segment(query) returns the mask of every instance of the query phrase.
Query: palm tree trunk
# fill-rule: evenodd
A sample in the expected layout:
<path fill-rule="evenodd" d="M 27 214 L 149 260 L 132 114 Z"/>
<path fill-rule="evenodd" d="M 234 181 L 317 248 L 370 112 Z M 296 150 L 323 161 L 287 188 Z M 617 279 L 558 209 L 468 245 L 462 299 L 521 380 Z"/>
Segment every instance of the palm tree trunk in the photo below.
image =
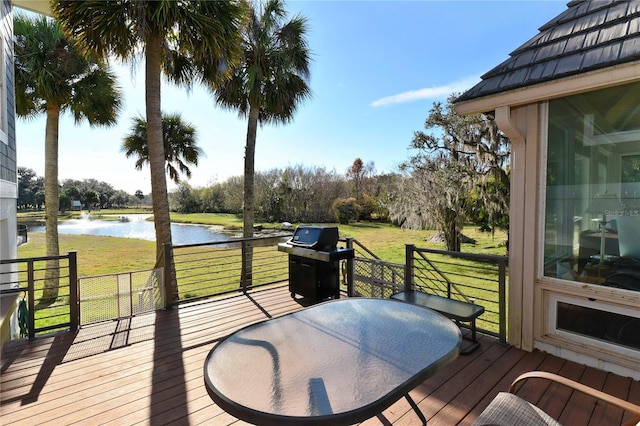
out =
<path fill-rule="evenodd" d="M 170 290 L 169 295 L 173 300 L 177 295 L 175 276 L 175 269 L 173 261 L 168 265 L 164 265 L 163 244 L 172 244 L 165 166 L 165 158 L 162 128 L 161 103 L 161 51 L 163 39 L 158 35 L 150 35 L 146 41 L 145 86 L 146 116 L 150 172 L 151 176 L 152 198 L 154 217 L 154 223 L 156 239 L 156 267 L 163 266 L 171 268 L 172 283 L 165 283 Z"/>
<path fill-rule="evenodd" d="M 243 238 L 253 238 L 255 203 L 254 187 L 255 175 L 255 150 L 257 130 L 259 115 L 259 107 L 253 104 L 250 108 L 249 115 L 245 151 L 244 174 L 243 224 Z M 245 243 L 243 253 L 244 264 L 242 282 L 244 287 L 250 287 L 252 283 L 252 275 L 253 253 L 252 247 L 250 243 Z"/>
<path fill-rule="evenodd" d="M 59 192 L 58 179 L 58 138 L 60 106 L 48 104 L 46 112 L 45 151 L 45 207 L 46 239 L 46 256 L 59 256 L 58 222 Z M 47 306 L 55 302 L 58 296 L 59 288 L 59 260 L 47 260 L 42 297 L 38 304 Z"/>
<path fill-rule="evenodd" d="M 259 114 L 259 107 L 251 105 L 249 115 L 245 151 L 244 174 L 244 178 L 243 235 L 246 238 L 253 238 L 255 201 L 254 191 L 255 171 L 255 151 L 257 130 Z"/>

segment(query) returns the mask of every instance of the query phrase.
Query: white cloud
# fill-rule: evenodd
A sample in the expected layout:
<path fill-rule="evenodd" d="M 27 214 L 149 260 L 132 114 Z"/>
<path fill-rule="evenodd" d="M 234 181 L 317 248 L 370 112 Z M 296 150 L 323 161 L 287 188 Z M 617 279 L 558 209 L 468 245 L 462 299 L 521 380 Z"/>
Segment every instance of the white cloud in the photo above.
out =
<path fill-rule="evenodd" d="M 389 96 L 378 99 L 372 102 L 370 106 L 377 107 L 412 102 L 420 100 L 441 98 L 446 97 L 455 92 L 462 92 L 470 88 L 480 80 L 478 76 L 472 76 L 455 82 L 441 86 L 420 89 L 408 91 L 394 95 Z"/>

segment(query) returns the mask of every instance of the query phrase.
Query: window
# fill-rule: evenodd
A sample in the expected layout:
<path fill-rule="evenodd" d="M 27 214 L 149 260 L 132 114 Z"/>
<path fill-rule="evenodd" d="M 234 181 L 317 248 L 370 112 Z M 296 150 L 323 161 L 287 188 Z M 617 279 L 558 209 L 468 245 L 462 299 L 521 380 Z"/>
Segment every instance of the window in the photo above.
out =
<path fill-rule="evenodd" d="M 572 281 L 586 282 L 640 292 L 640 82 L 549 101 L 546 190 L 544 225 L 544 275 Z"/>
<path fill-rule="evenodd" d="M 605 347 L 609 350 L 636 357 L 640 348 L 640 335 L 637 331 L 640 326 L 640 314 L 637 309 L 611 305 L 603 302 L 572 296 L 554 294 L 549 296 L 550 309 L 548 322 L 546 327 L 548 332 L 564 339 L 588 345 L 597 342 L 598 347 Z"/>

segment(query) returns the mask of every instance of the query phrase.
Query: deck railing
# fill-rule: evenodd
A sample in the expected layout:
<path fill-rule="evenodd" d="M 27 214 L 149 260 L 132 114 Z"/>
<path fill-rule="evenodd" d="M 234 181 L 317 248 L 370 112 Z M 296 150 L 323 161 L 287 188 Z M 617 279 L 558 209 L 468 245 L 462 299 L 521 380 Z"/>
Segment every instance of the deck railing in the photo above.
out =
<path fill-rule="evenodd" d="M 502 256 L 467 253 L 418 248 L 408 243 L 406 247 L 406 287 L 449 298 L 479 304 L 485 307 L 485 312 L 477 321 L 478 330 L 499 338 L 502 343 L 506 343 L 507 330 L 506 307 L 506 289 L 508 257 Z"/>
<path fill-rule="evenodd" d="M 135 271 L 94 276 L 80 277 L 78 281 L 78 287 L 80 314 L 79 322 L 81 326 L 94 323 L 130 317 L 147 312 L 164 309 L 164 305 L 162 286 L 163 268 Z"/>
<path fill-rule="evenodd" d="M 352 284 L 347 290 L 350 297 L 363 297 L 388 298 L 393 294 L 404 290 L 405 268 L 404 264 L 388 262 L 381 259 L 374 253 L 357 240 L 352 238 L 346 239 L 347 247 L 355 249 L 355 259 L 351 265 L 346 265 L 347 269 L 351 272 L 352 278 L 344 281 Z"/>
<path fill-rule="evenodd" d="M 22 325 L 21 330 L 22 337 L 34 338 L 36 335 L 48 332 L 64 330 L 74 330 L 78 329 L 79 317 L 77 282 L 77 253 L 73 251 L 65 255 L 0 260 L 0 280 L 3 284 L 0 294 L 5 295 L 15 295 L 19 301 L 19 321 Z M 45 288 L 50 289 L 56 296 L 46 292 Z"/>
<path fill-rule="evenodd" d="M 484 255 L 417 248 L 412 244 L 405 247 L 406 264 L 385 262 L 355 239 L 349 238 L 340 241 L 349 248 L 354 248 L 357 257 L 340 262 L 340 284 L 350 297 L 369 297 L 386 298 L 406 288 L 413 288 L 441 296 L 480 304 L 485 307 L 485 312 L 477 321 L 478 330 L 497 337 L 506 343 L 506 286 L 508 257 Z M 192 301 L 269 285 L 288 282 L 288 255 L 278 250 L 277 244 L 288 240 L 288 236 L 246 238 L 201 244 L 165 245 L 165 265 L 173 259 L 175 276 L 168 267 L 157 271 L 164 276 L 152 287 L 161 286 L 164 294 L 155 293 L 154 300 L 164 300 L 166 308 Z M 64 328 L 77 329 L 79 322 L 76 252 L 71 252 L 67 255 L 1 261 L 0 273 L 8 275 L 1 280 L 6 283 L 2 293 L 23 293 L 28 296 L 29 336 L 33 337 L 36 333 Z M 35 284 L 46 279 L 47 271 L 54 260 L 58 261 L 59 288 L 57 301 L 41 304 L 43 284 Z M 126 316 L 135 314 L 135 309 L 124 309 Z M 120 284 L 122 274 L 114 274 Z M 143 271 L 147 283 L 149 271 Z M 134 301 L 129 300 L 125 305 L 132 305 Z M 129 296 L 135 293 L 129 289 Z"/>
<path fill-rule="evenodd" d="M 165 268 L 164 280 L 167 308 L 183 303 L 238 291 L 243 291 L 267 285 L 285 282 L 288 280 L 288 258 L 286 253 L 278 251 L 277 244 L 286 241 L 290 236 L 244 238 L 200 244 L 174 245 L 165 244 L 164 249 L 166 266 L 173 259 L 175 267 L 175 277 L 171 277 L 171 268 Z M 171 282 L 177 283 L 172 287 Z"/>
<path fill-rule="evenodd" d="M 485 307 L 485 312 L 477 321 L 478 330 L 499 338 L 501 342 L 506 343 L 506 286 L 508 257 L 455 252 L 418 248 L 413 245 L 405 245 L 405 264 L 384 261 L 355 239 L 346 239 L 347 246 L 355 250 L 356 256 L 348 270 L 351 278 L 345 281 L 350 284 L 347 289 L 349 296 L 362 297 L 387 298 L 393 294 L 410 288 L 445 297 L 480 304 Z"/>

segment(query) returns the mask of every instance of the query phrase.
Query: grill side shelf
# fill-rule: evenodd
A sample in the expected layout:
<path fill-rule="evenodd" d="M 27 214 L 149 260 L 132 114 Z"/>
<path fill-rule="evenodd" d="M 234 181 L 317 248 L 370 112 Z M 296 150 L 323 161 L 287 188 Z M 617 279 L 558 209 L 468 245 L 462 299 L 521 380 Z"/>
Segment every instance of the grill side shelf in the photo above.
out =
<path fill-rule="evenodd" d="M 325 262 L 328 262 L 346 259 L 354 258 L 355 254 L 355 250 L 346 248 L 337 248 L 329 252 L 297 247 L 287 243 L 278 243 L 278 250 L 289 254 Z"/>

